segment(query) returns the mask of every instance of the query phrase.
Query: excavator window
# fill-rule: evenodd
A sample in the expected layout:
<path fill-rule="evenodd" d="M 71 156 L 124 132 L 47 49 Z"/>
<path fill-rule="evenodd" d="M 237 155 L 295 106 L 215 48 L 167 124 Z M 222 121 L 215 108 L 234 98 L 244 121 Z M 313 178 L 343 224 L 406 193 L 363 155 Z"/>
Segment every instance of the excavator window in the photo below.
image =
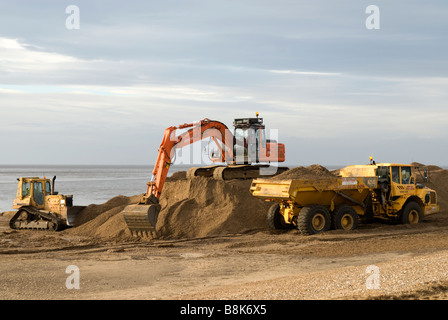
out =
<path fill-rule="evenodd" d="M 246 142 L 246 140 L 248 136 L 248 132 L 247 128 L 243 129 L 244 128 L 236 128 L 235 131 L 235 138 L 238 140 L 236 141 L 242 143 Z"/>
<path fill-rule="evenodd" d="M 264 130 L 261 128 L 259 128 L 259 130 L 261 133 L 261 144 L 263 148 L 266 148 L 266 137 L 265 130 Z"/>
<path fill-rule="evenodd" d="M 248 156 L 247 152 L 248 144 L 248 128 L 235 128 L 235 139 L 234 152 L 237 163 L 244 163 L 244 159 Z"/>

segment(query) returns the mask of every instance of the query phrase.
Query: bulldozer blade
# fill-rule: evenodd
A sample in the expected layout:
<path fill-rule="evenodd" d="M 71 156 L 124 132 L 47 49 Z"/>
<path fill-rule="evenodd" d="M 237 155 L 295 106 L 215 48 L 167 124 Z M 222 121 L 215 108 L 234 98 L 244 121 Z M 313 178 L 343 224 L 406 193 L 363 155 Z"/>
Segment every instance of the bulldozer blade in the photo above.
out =
<path fill-rule="evenodd" d="M 87 206 L 74 206 L 70 207 L 67 207 L 67 217 L 66 222 L 67 226 L 75 226 L 76 222 L 76 219 L 77 215 Z"/>
<path fill-rule="evenodd" d="M 160 205 L 158 204 L 144 205 L 138 204 L 136 205 L 129 205 L 123 209 L 123 214 L 124 218 L 127 225 L 132 235 L 141 235 L 152 236 L 156 233 L 155 228 L 157 221 L 158 215 L 160 211 Z"/>

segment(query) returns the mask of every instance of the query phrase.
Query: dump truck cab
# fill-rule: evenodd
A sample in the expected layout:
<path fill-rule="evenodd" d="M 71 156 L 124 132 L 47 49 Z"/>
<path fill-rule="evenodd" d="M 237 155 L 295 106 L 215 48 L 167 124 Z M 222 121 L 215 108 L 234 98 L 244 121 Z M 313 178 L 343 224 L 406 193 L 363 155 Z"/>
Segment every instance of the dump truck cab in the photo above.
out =
<path fill-rule="evenodd" d="M 414 167 L 408 164 L 388 163 L 381 163 L 372 165 L 359 165 L 351 166 L 341 169 L 340 174 L 343 177 L 369 177 L 377 179 L 378 187 L 372 193 L 372 197 L 373 215 L 380 217 L 392 217 L 404 219 L 404 223 L 408 218 L 410 223 L 421 220 L 425 216 L 439 212 L 439 207 L 437 203 L 437 196 L 436 191 L 417 183 L 416 171 Z M 421 208 L 419 213 L 417 209 L 410 213 L 406 217 L 406 206 L 410 203 L 415 203 Z M 417 213 L 420 217 L 416 217 Z"/>

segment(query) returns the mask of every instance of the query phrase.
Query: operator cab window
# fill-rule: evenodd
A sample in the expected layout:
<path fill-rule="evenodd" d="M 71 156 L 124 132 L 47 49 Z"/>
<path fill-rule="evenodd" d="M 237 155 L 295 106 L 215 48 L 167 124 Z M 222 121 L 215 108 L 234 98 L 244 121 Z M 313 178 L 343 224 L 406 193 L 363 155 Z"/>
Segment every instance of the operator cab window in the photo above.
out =
<path fill-rule="evenodd" d="M 383 166 L 379 166 L 377 169 L 377 175 L 379 180 L 386 181 L 390 182 L 390 171 L 389 173 L 390 168 L 388 167 Z"/>
<path fill-rule="evenodd" d="M 36 203 L 40 205 L 43 205 L 44 203 L 44 196 L 43 192 L 42 183 L 40 182 L 34 182 L 33 198 Z"/>
<path fill-rule="evenodd" d="M 409 184 L 411 179 L 411 168 L 409 167 L 402 167 L 401 170 L 402 184 Z"/>
<path fill-rule="evenodd" d="M 235 138 L 238 139 L 236 140 L 242 144 L 245 143 L 248 136 L 248 130 L 246 129 L 240 128 L 236 128 L 235 131 Z"/>
<path fill-rule="evenodd" d="M 23 197 L 31 195 L 30 194 L 30 189 L 31 185 L 30 182 L 23 182 L 22 187 L 22 195 Z"/>
<path fill-rule="evenodd" d="M 399 167 L 394 166 L 394 167 L 390 168 L 392 169 L 392 182 L 399 183 L 400 183 Z"/>

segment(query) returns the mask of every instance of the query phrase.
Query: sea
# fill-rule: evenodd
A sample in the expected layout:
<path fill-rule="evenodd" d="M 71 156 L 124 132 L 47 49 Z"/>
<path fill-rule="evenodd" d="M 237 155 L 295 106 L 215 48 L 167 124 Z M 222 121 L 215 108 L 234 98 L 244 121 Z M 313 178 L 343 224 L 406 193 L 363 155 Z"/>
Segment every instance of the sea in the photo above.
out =
<path fill-rule="evenodd" d="M 12 204 L 17 192 L 17 178 L 22 177 L 45 177 L 51 179 L 56 175 L 55 186 L 55 190 L 60 194 L 73 195 L 73 204 L 78 205 L 101 204 L 118 195 L 130 196 L 145 193 L 147 189 L 147 182 L 151 180 L 152 172 L 154 167 L 149 165 L 34 165 L 0 165 L 0 212 L 13 210 Z M 184 171 L 188 170 L 189 166 L 179 165 L 171 165 L 169 172 L 169 176 L 178 171 Z"/>
<path fill-rule="evenodd" d="M 153 168 L 153 165 L 0 165 L 0 213 L 4 211 L 13 211 L 12 204 L 17 192 L 17 178 L 22 177 L 45 177 L 51 179 L 56 175 L 55 190 L 60 194 L 73 195 L 73 204 L 84 206 L 91 204 L 101 204 L 118 195 L 131 196 L 145 193 L 147 189 L 147 182 L 151 180 Z M 191 166 L 174 164 L 170 168 L 168 176 L 179 171 L 187 171 Z M 331 170 L 343 167 L 341 166 L 326 166 L 327 169 Z M 299 165 L 284 165 L 293 168 Z"/>

